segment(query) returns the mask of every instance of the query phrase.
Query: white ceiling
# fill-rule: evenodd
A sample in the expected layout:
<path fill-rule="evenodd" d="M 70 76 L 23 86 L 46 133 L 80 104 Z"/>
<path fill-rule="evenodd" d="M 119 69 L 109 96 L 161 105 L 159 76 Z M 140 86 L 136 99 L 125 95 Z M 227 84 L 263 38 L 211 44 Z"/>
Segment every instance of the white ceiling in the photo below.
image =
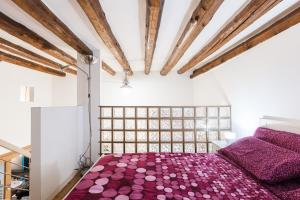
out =
<path fill-rule="evenodd" d="M 125 54 L 130 64 L 133 71 L 144 71 L 144 53 L 145 21 L 146 5 L 145 0 L 100 0 L 102 6 L 112 30 Z M 151 70 L 158 71 L 161 69 L 180 35 L 181 31 L 189 19 L 195 7 L 201 0 L 165 0 L 158 37 Z M 116 70 L 121 71 L 122 69 L 110 52 L 105 46 L 80 7 L 75 0 L 43 0 L 44 3 L 83 41 L 91 48 L 96 49 L 100 49 L 103 60 Z M 199 35 L 178 63 L 174 69 L 178 69 L 184 64 L 212 38 L 228 20 L 233 17 L 235 13 L 249 2 L 249 0 L 225 0 L 210 22 Z M 10 0 L 1 0 L 0 11 L 7 15 L 16 21 L 21 23 L 40 35 L 50 42 L 76 58 L 76 51 L 69 46 L 23 11 Z M 233 39 L 226 45 L 203 62 L 205 62 L 239 41 L 269 21 L 273 18 L 299 1 L 300 0 L 284 0 Z M 1 30 L 0 31 L 0 36 L 10 41 L 25 47 L 42 55 L 61 63 L 62 62 L 33 47 Z"/>

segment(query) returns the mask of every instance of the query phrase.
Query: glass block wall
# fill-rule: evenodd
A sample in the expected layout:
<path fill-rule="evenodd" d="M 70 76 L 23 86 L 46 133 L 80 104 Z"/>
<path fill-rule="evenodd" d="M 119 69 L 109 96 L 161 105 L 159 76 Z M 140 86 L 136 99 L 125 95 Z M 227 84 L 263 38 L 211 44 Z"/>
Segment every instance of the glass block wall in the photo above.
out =
<path fill-rule="evenodd" d="M 100 154 L 109 153 L 119 153 L 150 152 L 188 152 L 192 153 L 199 152 L 211 152 L 212 148 L 211 141 L 223 139 L 224 132 L 231 130 L 231 106 L 191 106 L 185 107 L 159 106 L 100 106 Z"/>

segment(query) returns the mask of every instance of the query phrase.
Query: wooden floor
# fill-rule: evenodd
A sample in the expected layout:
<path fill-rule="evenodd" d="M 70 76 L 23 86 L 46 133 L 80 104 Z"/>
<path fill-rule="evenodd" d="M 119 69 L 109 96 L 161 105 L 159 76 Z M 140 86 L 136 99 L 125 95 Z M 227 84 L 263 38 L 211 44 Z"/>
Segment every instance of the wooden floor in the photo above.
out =
<path fill-rule="evenodd" d="M 82 173 L 77 173 L 68 183 L 53 199 L 54 200 L 62 200 L 65 196 L 73 187 L 80 179 L 82 177 L 81 174 Z"/>

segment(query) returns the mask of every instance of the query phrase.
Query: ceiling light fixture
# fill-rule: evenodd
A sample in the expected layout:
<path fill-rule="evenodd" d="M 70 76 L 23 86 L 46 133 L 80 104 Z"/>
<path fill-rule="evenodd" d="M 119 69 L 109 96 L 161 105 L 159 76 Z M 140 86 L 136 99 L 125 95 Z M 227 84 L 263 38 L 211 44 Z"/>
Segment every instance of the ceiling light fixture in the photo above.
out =
<path fill-rule="evenodd" d="M 129 71 L 125 70 L 127 71 L 124 71 L 125 75 L 124 74 L 124 79 L 122 83 L 121 88 L 125 89 L 129 89 L 133 87 L 131 86 L 130 85 L 130 84 L 128 80 L 128 75 Z"/>

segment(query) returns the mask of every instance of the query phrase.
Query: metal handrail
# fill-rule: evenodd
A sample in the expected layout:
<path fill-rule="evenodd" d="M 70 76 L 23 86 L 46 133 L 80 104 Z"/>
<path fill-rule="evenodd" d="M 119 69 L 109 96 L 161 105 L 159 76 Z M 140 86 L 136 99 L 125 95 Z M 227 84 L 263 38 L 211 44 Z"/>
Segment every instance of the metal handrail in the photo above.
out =
<path fill-rule="evenodd" d="M 12 178 L 18 180 L 26 182 L 30 182 L 30 177 L 28 176 L 25 177 L 23 173 L 20 177 L 19 175 L 12 174 L 11 167 L 13 165 L 21 167 L 23 172 L 24 172 L 24 168 L 26 171 L 31 169 L 30 168 L 30 167 L 25 166 L 24 163 L 20 164 L 11 161 L 11 159 L 18 156 L 19 154 L 30 159 L 31 157 L 31 153 L 10 143 L 0 139 L 0 147 L 2 147 L 14 153 L 10 156 L 4 158 L 0 158 L 0 162 L 3 162 L 5 167 L 3 172 L 0 171 L 0 175 L 4 175 L 4 183 L 0 185 L 3 189 L 3 193 L 4 192 L 0 198 L 0 199 L 5 198 L 10 198 L 11 196 L 11 190 L 16 190 L 30 192 L 30 188 L 26 189 L 18 187 L 12 187 L 10 179 Z M 6 169 L 6 165 L 10 166 L 10 167 Z M 13 155 L 17 154 L 16 155 L 16 156 Z"/>
<path fill-rule="evenodd" d="M 29 192 L 31 190 L 19 188 L 15 187 L 17 188 L 13 188 L 10 186 L 0 185 L 0 186 L 4 186 L 2 187 L 12 189 L 14 190 L 27 191 Z"/>
<path fill-rule="evenodd" d="M 5 160 L 0 158 L 0 161 L 6 162 L 16 165 L 20 167 L 23 167 L 27 169 L 31 169 L 30 168 L 25 166 L 26 165 L 22 165 L 9 161 Z"/>
<path fill-rule="evenodd" d="M 16 178 L 22 179 L 29 180 L 29 177 L 27 178 L 23 176 L 19 176 L 8 173 L 0 172 L 0 174 L 7 175 L 5 176 L 10 176 Z"/>

